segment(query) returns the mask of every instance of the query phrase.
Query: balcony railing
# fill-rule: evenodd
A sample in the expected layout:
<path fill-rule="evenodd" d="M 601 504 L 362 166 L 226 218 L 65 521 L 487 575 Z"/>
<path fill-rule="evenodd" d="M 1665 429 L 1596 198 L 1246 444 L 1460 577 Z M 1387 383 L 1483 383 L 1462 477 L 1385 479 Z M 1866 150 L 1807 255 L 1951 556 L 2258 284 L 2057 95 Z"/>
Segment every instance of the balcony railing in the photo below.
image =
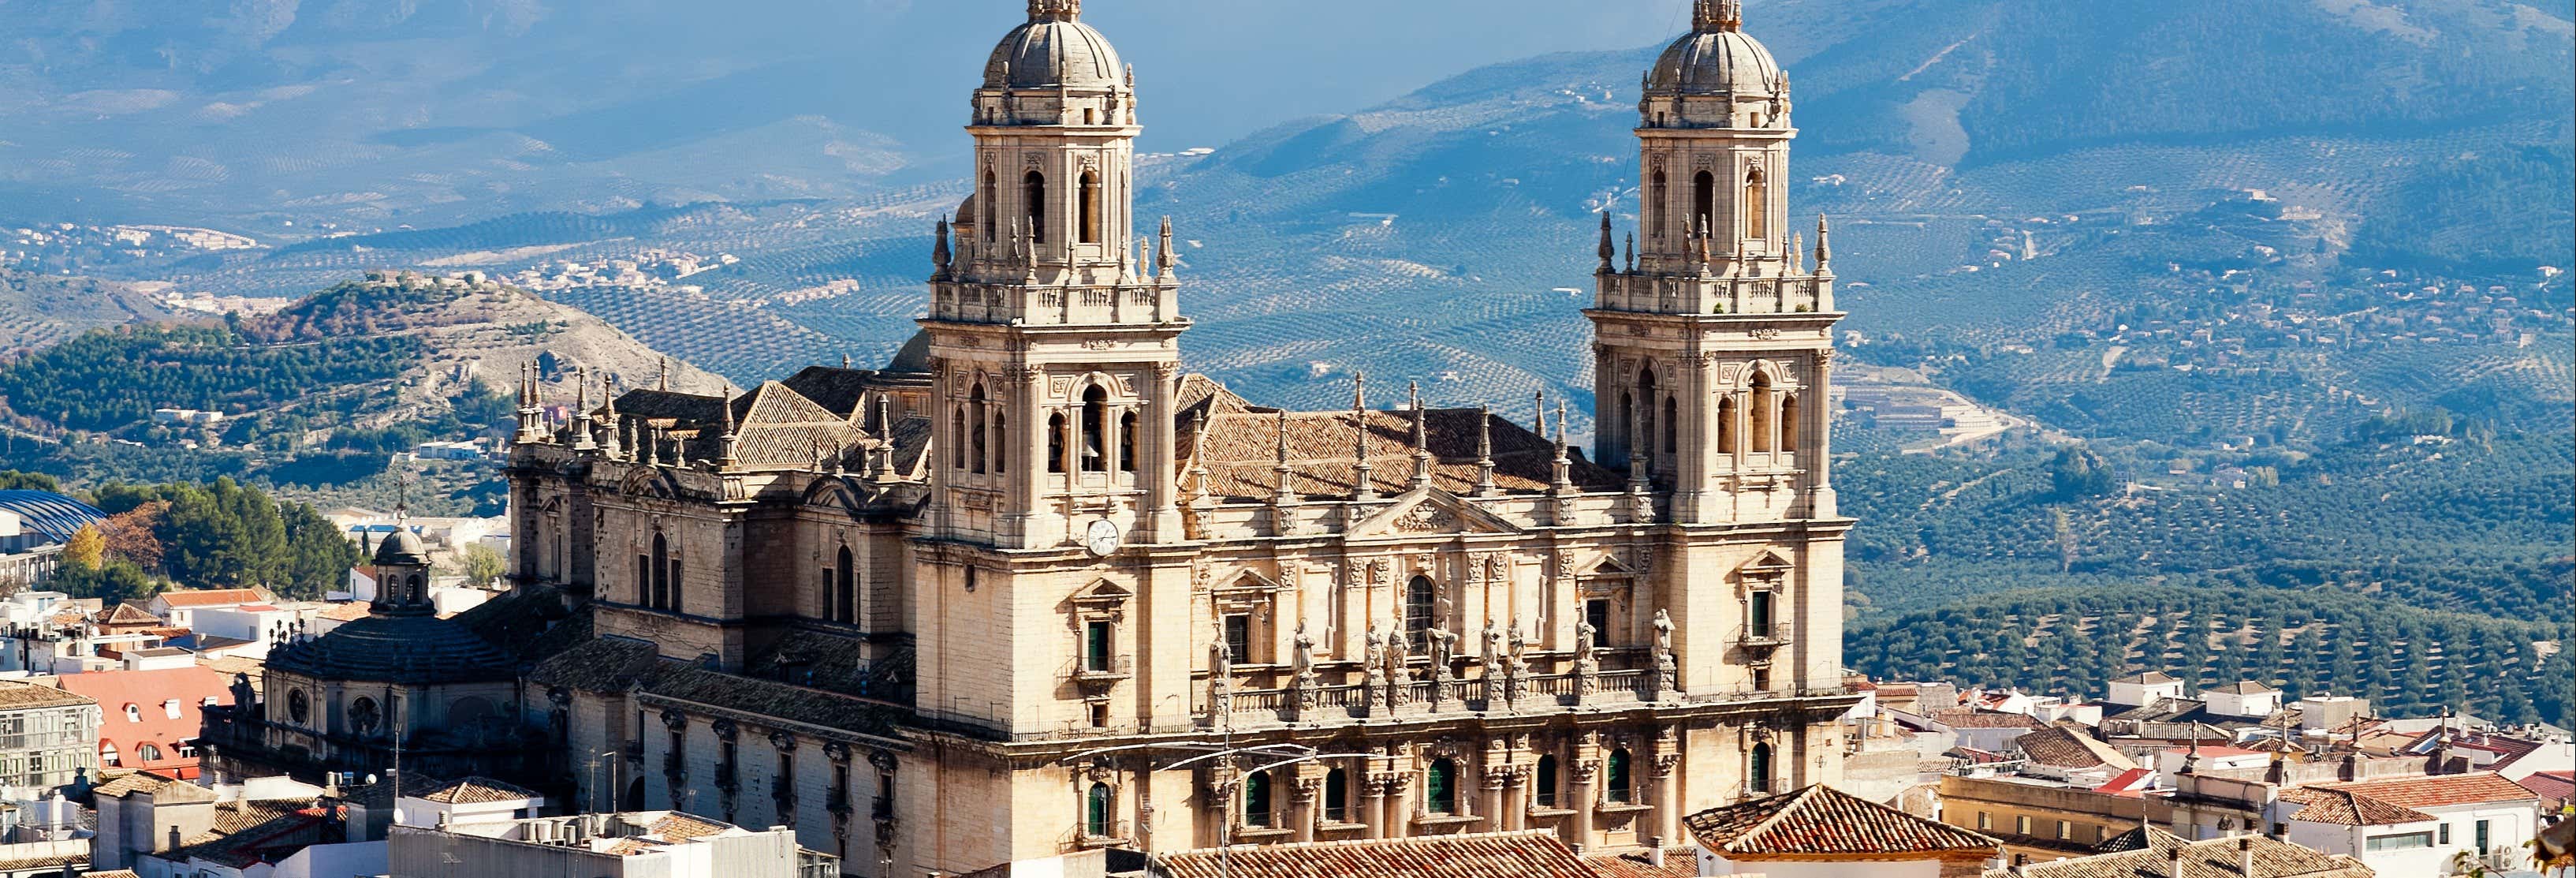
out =
<path fill-rule="evenodd" d="M 1088 685 L 1105 685 L 1134 677 L 1133 657 L 1127 656 L 1086 656 L 1077 660 L 1070 670 L 1068 675 L 1078 683 Z"/>
<path fill-rule="evenodd" d="M 1843 686 L 1801 689 L 1742 686 L 1680 690 L 1657 687 L 1656 672 L 1646 669 L 1601 670 L 1587 679 L 1577 672 L 1520 677 L 1517 699 L 1507 699 L 1506 680 L 1495 677 L 1441 681 L 1414 681 L 1376 686 L 1361 684 L 1320 685 L 1308 690 L 1271 688 L 1231 690 L 1226 697 L 1226 722 L 1275 720 L 1283 723 L 1326 716 L 1358 717 L 1526 709 L 1533 706 L 1665 702 L 1713 703 L 1830 697 L 1849 694 Z M 1196 711 L 1204 722 L 1217 718 L 1204 689 Z"/>

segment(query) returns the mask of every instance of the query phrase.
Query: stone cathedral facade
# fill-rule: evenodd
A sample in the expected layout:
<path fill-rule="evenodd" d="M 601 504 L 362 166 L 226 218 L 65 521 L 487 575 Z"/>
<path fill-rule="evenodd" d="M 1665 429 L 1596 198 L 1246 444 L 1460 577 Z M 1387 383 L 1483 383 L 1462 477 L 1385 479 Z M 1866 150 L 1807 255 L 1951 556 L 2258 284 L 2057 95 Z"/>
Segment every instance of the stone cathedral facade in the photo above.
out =
<path fill-rule="evenodd" d="M 971 101 L 975 192 L 938 233 L 919 336 L 883 369 L 817 368 L 734 395 L 587 391 L 557 424 L 526 388 L 511 466 L 518 584 L 561 596 L 587 635 L 526 671 L 521 709 L 560 739 L 573 801 L 587 807 L 680 808 L 747 825 L 788 825 L 855 875 L 921 875 L 1099 846 L 1150 848 L 1546 828 L 1591 849 L 1680 841 L 1683 814 L 1839 777 L 1838 715 L 1855 703 L 1841 673 L 1843 535 L 1828 472 L 1827 382 L 1836 309 L 1824 227 L 1808 249 L 1784 199 L 1792 121 L 1787 75 L 1741 27 L 1737 2 L 1708 0 L 1643 81 L 1638 227 L 1600 230 L 1595 272 L 1595 448 L 1569 448 L 1562 409 L 1525 426 L 1474 408 L 1425 408 L 1398 389 L 1361 384 L 1344 411 L 1289 411 L 1262 406 L 1182 368 L 1188 320 L 1169 229 L 1132 215 L 1138 80 L 1072 0 L 1031 0 L 1028 18 L 994 49 Z M 1313 747 L 1317 759 L 1189 759 L 1201 742 Z"/>

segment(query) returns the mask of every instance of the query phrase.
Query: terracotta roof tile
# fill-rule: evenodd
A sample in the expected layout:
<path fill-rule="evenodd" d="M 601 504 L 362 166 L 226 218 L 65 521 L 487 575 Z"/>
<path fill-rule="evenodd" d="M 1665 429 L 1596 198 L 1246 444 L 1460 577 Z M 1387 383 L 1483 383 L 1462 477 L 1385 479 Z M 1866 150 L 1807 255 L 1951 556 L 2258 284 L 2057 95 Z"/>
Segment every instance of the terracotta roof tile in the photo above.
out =
<path fill-rule="evenodd" d="M 2320 787 L 2286 789 L 2279 795 L 2282 800 L 2298 803 L 2305 806 L 2290 814 L 2290 819 L 2312 823 L 2351 826 L 2391 825 L 2435 820 L 2431 815 L 2347 791 Z"/>
<path fill-rule="evenodd" d="M 211 606 L 225 606 L 267 601 L 269 597 L 257 589 L 249 588 L 185 590 L 162 592 L 154 597 L 162 603 L 173 608 L 191 608 Z"/>
<path fill-rule="evenodd" d="M 476 804 L 538 799 L 540 795 L 514 785 L 484 777 L 467 777 L 423 794 L 418 798 L 433 802 L 453 804 Z"/>
<path fill-rule="evenodd" d="M 2478 803 L 2518 801 L 2534 798 L 2531 791 L 2496 774 L 2483 772 L 2470 774 L 2396 778 L 2327 785 L 2314 787 L 2352 793 L 2404 808 L 2416 809 Z"/>
<path fill-rule="evenodd" d="M 91 698 L 50 686 L 12 680 L 0 680 L 0 709 L 26 709 L 48 707 L 73 706 L 96 703 Z"/>
<path fill-rule="evenodd" d="M 1664 866 L 1653 866 L 1648 853 L 1636 852 L 1585 855 L 1584 860 L 1607 878 L 1694 878 L 1698 874 L 1695 852 L 1686 847 L 1666 850 Z"/>
<path fill-rule="evenodd" d="M 2300 845 L 2259 836 L 2245 836 L 2190 842 L 2157 829 L 2143 846 L 2126 850 L 1989 871 L 1988 878 L 2374 878 L 2374 871 L 2349 857 L 2330 855 Z M 2238 845 L 2249 845 L 2254 867 L 2250 876 L 2239 868 L 2247 849 Z M 2177 852 L 2183 868 L 2178 877 L 2173 869 Z M 2122 836 L 2135 842 L 2135 832 Z"/>
<path fill-rule="evenodd" d="M 2075 730 L 2063 727 L 2052 727 L 2020 736 L 2013 742 L 2033 764 L 2057 768 L 2082 769 L 2106 766 L 2122 771 L 2138 768 L 2136 762 L 2108 745 Z"/>
<path fill-rule="evenodd" d="M 2517 783 L 2546 802 L 2560 802 L 2576 800 L 2576 772 L 2564 771 L 2544 771 L 2528 776 Z"/>
<path fill-rule="evenodd" d="M 1705 848 L 1732 857 L 1771 855 L 1915 855 L 1919 858 L 1948 855 L 1982 859 L 1993 854 L 2002 842 L 1985 835 L 1916 816 L 1821 785 L 1686 816 L 1682 822 Z"/>
<path fill-rule="evenodd" d="M 1602 878 L 1605 874 L 1577 855 L 1550 831 L 1426 836 L 1397 839 L 1315 842 L 1175 852 L 1157 857 L 1171 878 Z"/>
<path fill-rule="evenodd" d="M 1219 498 L 1266 499 L 1275 493 L 1280 418 L 1277 412 L 1217 413 L 1211 415 L 1203 442 L 1195 431 L 1184 433 L 1179 461 L 1188 491 L 1197 489 L 1193 471 L 1203 465 L 1209 473 L 1208 493 Z M 1357 448 L 1363 416 L 1347 411 L 1287 413 L 1291 489 L 1302 496 L 1349 496 L 1357 485 Z M 1424 412 L 1427 443 L 1434 456 L 1434 486 L 1458 495 L 1472 494 L 1477 482 L 1478 409 L 1429 409 Z M 1541 492 L 1550 488 L 1554 444 L 1505 418 L 1488 416 L 1497 487 L 1506 492 Z M 1401 494 L 1411 487 L 1413 413 L 1405 411 L 1369 411 L 1364 414 L 1372 484 L 1380 494 Z M 1623 478 L 1583 459 L 1579 451 L 1571 451 L 1570 479 L 1580 488 L 1616 488 Z"/>

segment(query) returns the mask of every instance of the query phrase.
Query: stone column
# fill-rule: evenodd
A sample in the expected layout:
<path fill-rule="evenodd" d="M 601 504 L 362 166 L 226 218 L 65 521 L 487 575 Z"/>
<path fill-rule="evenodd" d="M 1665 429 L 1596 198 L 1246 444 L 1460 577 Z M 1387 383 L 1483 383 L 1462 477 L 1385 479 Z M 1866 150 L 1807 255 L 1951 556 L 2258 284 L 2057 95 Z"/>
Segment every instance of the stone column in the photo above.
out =
<path fill-rule="evenodd" d="M 1295 779 L 1293 791 L 1293 807 L 1291 819 L 1297 842 L 1314 841 L 1321 816 L 1321 810 L 1318 806 L 1323 780 L 1321 776 L 1300 776 Z"/>
<path fill-rule="evenodd" d="M 1411 835 L 1411 825 L 1414 808 L 1413 771 L 1400 770 L 1389 774 L 1387 781 L 1387 825 L 1389 838 L 1403 838 Z"/>
<path fill-rule="evenodd" d="M 1677 770 L 1682 754 L 1676 749 L 1672 749 L 1673 741 L 1664 741 L 1665 749 L 1654 757 L 1653 763 L 1654 835 L 1668 842 L 1681 837 L 1679 831 L 1684 805 L 1679 796 Z"/>
<path fill-rule="evenodd" d="M 1486 821 L 1483 831 L 1500 831 L 1506 829 L 1505 785 L 1509 769 L 1500 765 L 1488 763 L 1481 770 L 1482 792 L 1479 810 Z"/>
<path fill-rule="evenodd" d="M 1505 779 L 1506 786 L 1502 813 L 1498 815 L 1503 829 L 1509 831 L 1519 831 L 1526 828 L 1529 791 L 1530 766 L 1521 764 L 1512 765 Z"/>
<path fill-rule="evenodd" d="M 1596 780 L 1600 766 L 1599 759 L 1583 758 L 1572 762 L 1571 781 L 1565 805 L 1573 811 L 1568 842 L 1578 853 L 1595 848 L 1594 824 L 1596 800 Z M 1588 757 L 1592 751 L 1587 747 L 1584 752 Z"/>
<path fill-rule="evenodd" d="M 1387 786 L 1380 774 L 1370 774 L 1362 780 L 1361 790 L 1363 801 L 1358 817 L 1367 824 L 1366 837 L 1370 839 L 1379 839 L 1391 837 L 1388 829 L 1390 825 L 1385 810 Z"/>

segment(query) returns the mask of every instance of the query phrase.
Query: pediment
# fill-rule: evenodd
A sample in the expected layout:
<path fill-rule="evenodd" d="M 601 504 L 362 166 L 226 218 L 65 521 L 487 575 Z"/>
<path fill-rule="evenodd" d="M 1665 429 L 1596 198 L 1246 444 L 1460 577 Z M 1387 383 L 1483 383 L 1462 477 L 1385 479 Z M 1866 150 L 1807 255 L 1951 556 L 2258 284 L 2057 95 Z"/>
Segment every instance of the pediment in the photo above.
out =
<path fill-rule="evenodd" d="M 857 495 L 852 491 L 842 478 L 829 477 L 818 479 L 807 487 L 801 499 L 802 504 L 811 508 L 838 509 L 854 515 L 860 511 L 861 505 Z"/>
<path fill-rule="evenodd" d="M 1278 591 L 1281 587 L 1279 582 L 1263 575 L 1259 571 L 1246 568 L 1214 590 L 1220 593 L 1269 593 Z"/>
<path fill-rule="evenodd" d="M 675 499 L 680 496 L 680 488 L 669 474 L 657 467 L 639 466 L 631 467 L 620 482 L 619 489 L 621 494 L 632 497 L 649 497 L 663 499 Z"/>
<path fill-rule="evenodd" d="M 1354 538 L 1456 534 L 1511 534 L 1521 532 L 1514 524 L 1455 495 L 1436 488 L 1420 488 L 1400 497 L 1386 508 L 1353 526 L 1347 534 Z"/>
<path fill-rule="evenodd" d="M 1633 571 L 1613 556 L 1605 553 L 1597 557 L 1596 563 L 1587 568 L 1583 568 L 1579 575 L 1587 577 L 1625 577 L 1633 575 Z"/>
<path fill-rule="evenodd" d="M 1132 591 L 1106 579 L 1100 579 L 1075 592 L 1070 598 L 1071 602 L 1078 606 L 1105 607 L 1122 605 L 1134 596 Z"/>

